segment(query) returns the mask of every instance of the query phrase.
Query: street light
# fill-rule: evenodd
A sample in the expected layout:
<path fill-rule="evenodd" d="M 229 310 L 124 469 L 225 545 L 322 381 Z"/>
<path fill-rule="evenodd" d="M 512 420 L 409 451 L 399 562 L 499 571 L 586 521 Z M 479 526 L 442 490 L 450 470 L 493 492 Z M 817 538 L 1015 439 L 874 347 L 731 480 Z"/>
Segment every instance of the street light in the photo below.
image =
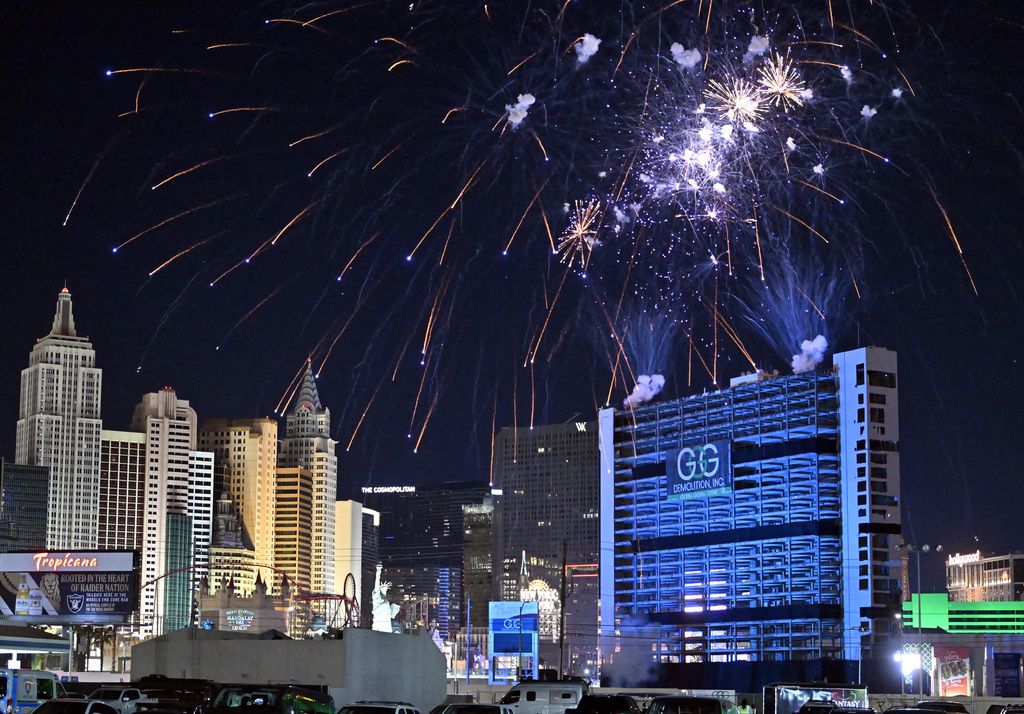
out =
<path fill-rule="evenodd" d="M 927 553 L 931 551 L 932 547 L 926 544 L 919 546 L 905 542 L 896 546 L 898 550 L 902 550 L 916 555 L 917 586 L 918 590 L 917 607 L 918 646 L 921 657 L 921 664 L 918 677 L 919 681 L 918 688 L 919 695 L 923 695 L 923 665 L 924 661 L 923 654 L 922 620 L 921 613 L 922 608 L 920 558 L 921 553 Z M 940 553 L 943 549 L 943 545 L 935 545 L 935 552 Z"/>

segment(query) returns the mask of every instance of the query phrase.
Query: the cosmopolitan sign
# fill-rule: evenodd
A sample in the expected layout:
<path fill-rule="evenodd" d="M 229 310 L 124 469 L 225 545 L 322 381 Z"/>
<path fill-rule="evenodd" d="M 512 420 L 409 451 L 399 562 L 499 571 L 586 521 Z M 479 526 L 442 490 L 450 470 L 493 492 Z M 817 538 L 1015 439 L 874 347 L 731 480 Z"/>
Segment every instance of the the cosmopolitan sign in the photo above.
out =
<path fill-rule="evenodd" d="M 45 624 L 115 624 L 124 622 L 137 606 L 138 590 L 136 555 L 134 551 L 38 551 L 0 554 L 0 613 L 12 620 Z"/>
<path fill-rule="evenodd" d="M 666 467 L 668 499 L 673 500 L 686 500 L 726 494 L 732 491 L 731 442 L 726 440 L 686 446 L 668 451 Z"/>

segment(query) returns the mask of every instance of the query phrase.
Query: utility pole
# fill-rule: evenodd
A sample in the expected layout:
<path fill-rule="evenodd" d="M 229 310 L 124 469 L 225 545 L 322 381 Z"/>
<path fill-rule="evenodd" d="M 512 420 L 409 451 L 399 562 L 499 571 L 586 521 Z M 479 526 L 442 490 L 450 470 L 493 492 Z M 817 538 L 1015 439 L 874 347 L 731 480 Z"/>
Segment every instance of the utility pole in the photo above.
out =
<path fill-rule="evenodd" d="M 560 610 L 559 643 L 559 679 L 565 675 L 564 662 L 565 627 L 566 617 L 566 591 L 567 569 L 567 541 L 563 538 L 562 547 L 561 571 L 560 598 L 559 596 Z"/>

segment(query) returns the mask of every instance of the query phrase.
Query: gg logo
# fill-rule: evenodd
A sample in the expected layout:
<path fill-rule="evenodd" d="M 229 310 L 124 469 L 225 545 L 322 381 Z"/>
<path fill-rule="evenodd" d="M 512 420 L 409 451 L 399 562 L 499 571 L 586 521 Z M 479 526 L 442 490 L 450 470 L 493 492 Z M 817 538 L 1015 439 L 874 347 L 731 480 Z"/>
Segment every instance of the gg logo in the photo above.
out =
<path fill-rule="evenodd" d="M 713 444 L 708 444 L 694 448 L 685 447 L 680 450 L 677 459 L 677 468 L 681 478 L 685 481 L 689 481 L 699 474 L 704 477 L 711 477 L 717 473 L 719 466 L 719 455 L 718 448 Z"/>

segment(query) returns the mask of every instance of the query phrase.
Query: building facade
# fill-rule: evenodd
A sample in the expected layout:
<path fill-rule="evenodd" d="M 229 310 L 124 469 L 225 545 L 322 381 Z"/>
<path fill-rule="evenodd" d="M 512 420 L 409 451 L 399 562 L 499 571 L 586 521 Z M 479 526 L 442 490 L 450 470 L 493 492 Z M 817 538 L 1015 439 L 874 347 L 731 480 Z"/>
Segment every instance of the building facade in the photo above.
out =
<path fill-rule="evenodd" d="M 973 553 L 949 555 L 946 564 L 946 583 L 950 602 L 1014 602 L 1024 600 L 1024 553 L 1014 553 L 999 555 L 982 556 L 979 550 Z"/>
<path fill-rule="evenodd" d="M 0 552 L 18 552 L 42 550 L 46 548 L 46 529 L 48 504 L 49 472 L 45 467 L 20 465 L 0 459 Z"/>
<path fill-rule="evenodd" d="M 598 580 L 596 575 L 600 549 L 599 511 L 601 487 L 597 422 L 573 422 L 562 424 L 503 430 L 495 437 L 493 463 L 492 573 L 495 601 L 521 601 L 524 593 L 530 593 L 561 592 L 563 571 L 566 578 L 564 639 L 561 630 L 562 615 L 559 611 L 555 627 L 542 635 L 541 650 L 543 658 L 551 664 L 563 659 L 563 668 L 569 675 L 596 671 L 598 662 Z"/>
<path fill-rule="evenodd" d="M 188 625 L 192 620 L 193 594 L 202 575 L 197 578 L 194 567 L 197 563 L 195 553 L 208 553 L 210 528 L 195 529 L 193 515 L 200 512 L 212 519 L 213 501 L 213 455 L 206 451 L 204 457 L 196 453 L 197 417 L 187 401 L 178 399 L 174 390 L 168 387 L 159 392 L 146 394 L 134 411 L 131 429 L 146 436 L 146 497 L 140 599 L 140 628 L 145 636 L 156 635 Z M 191 469 L 199 463 L 203 469 L 193 474 Z"/>
<path fill-rule="evenodd" d="M 274 566 L 276 571 L 287 576 L 300 593 L 309 593 L 311 586 L 311 548 L 313 525 L 313 475 L 309 470 L 301 467 L 279 468 L 277 472 L 277 499 L 275 522 Z"/>
<path fill-rule="evenodd" d="M 255 563 L 269 567 L 274 566 L 278 439 L 278 424 L 272 418 L 230 420 L 222 419 L 208 419 L 203 422 L 198 439 L 199 448 L 214 453 L 215 486 L 217 497 L 226 494 L 231 500 L 240 524 L 242 543 L 255 552 Z"/>
<path fill-rule="evenodd" d="M 95 364 L 95 352 L 88 338 L 77 335 L 72 310 L 71 293 L 65 288 L 59 293 L 52 330 L 34 345 L 29 358 L 29 367 L 22 371 L 15 463 L 43 467 L 49 470 L 48 508 L 46 525 L 47 549 L 90 550 L 97 547 L 96 524 L 100 491 L 101 388 L 102 372 Z"/>
<path fill-rule="evenodd" d="M 285 469 L 302 468 L 312 473 L 313 495 L 310 589 L 318 593 L 329 593 L 334 586 L 334 533 L 335 502 L 337 498 L 337 441 L 330 437 L 330 412 L 320 402 L 311 365 L 307 362 L 302 382 L 295 397 L 293 406 L 286 416 L 285 436 L 281 441 L 278 457 L 278 466 Z"/>
<path fill-rule="evenodd" d="M 234 503 L 228 494 L 222 492 L 215 501 L 215 509 L 209 556 L 207 587 L 214 592 L 232 586 L 237 595 L 248 596 L 253 593 L 257 576 L 260 575 L 263 582 L 275 580 L 269 571 L 264 570 L 266 577 L 255 567 L 256 555 L 251 546 L 244 543 L 241 528 Z"/>
<path fill-rule="evenodd" d="M 394 597 L 410 604 L 424 624 L 435 625 L 444 639 L 451 639 L 465 623 L 466 602 L 464 596 L 465 531 L 464 507 L 482 503 L 489 491 L 487 486 L 470 482 L 457 482 L 428 487 L 402 486 L 364 487 L 363 496 L 365 503 L 380 514 L 380 561 L 383 565 L 386 579 L 391 582 Z M 477 601 L 477 606 L 485 608 L 484 602 Z"/>
<path fill-rule="evenodd" d="M 900 540 L 897 377 L 896 354 L 876 347 L 835 354 L 834 367 L 790 376 L 755 374 L 736 379 L 729 389 L 641 407 L 631 411 L 603 410 L 600 415 L 602 472 L 601 624 L 607 647 L 628 661 L 630 642 L 618 634 L 636 632 L 663 680 L 681 687 L 699 672 L 704 686 L 730 686 L 747 692 L 761 677 L 793 682 L 830 674 L 851 682 L 858 669 L 847 673 L 841 663 L 879 656 L 891 647 L 899 589 L 899 564 L 894 548 Z M 839 663 L 838 675 L 828 669 L 830 662 Z"/>
<path fill-rule="evenodd" d="M 101 465 L 99 510 L 97 522 L 98 549 L 107 550 L 141 550 L 144 543 L 144 528 L 146 508 L 146 452 L 147 438 L 146 433 L 106 430 L 101 431 Z"/>

